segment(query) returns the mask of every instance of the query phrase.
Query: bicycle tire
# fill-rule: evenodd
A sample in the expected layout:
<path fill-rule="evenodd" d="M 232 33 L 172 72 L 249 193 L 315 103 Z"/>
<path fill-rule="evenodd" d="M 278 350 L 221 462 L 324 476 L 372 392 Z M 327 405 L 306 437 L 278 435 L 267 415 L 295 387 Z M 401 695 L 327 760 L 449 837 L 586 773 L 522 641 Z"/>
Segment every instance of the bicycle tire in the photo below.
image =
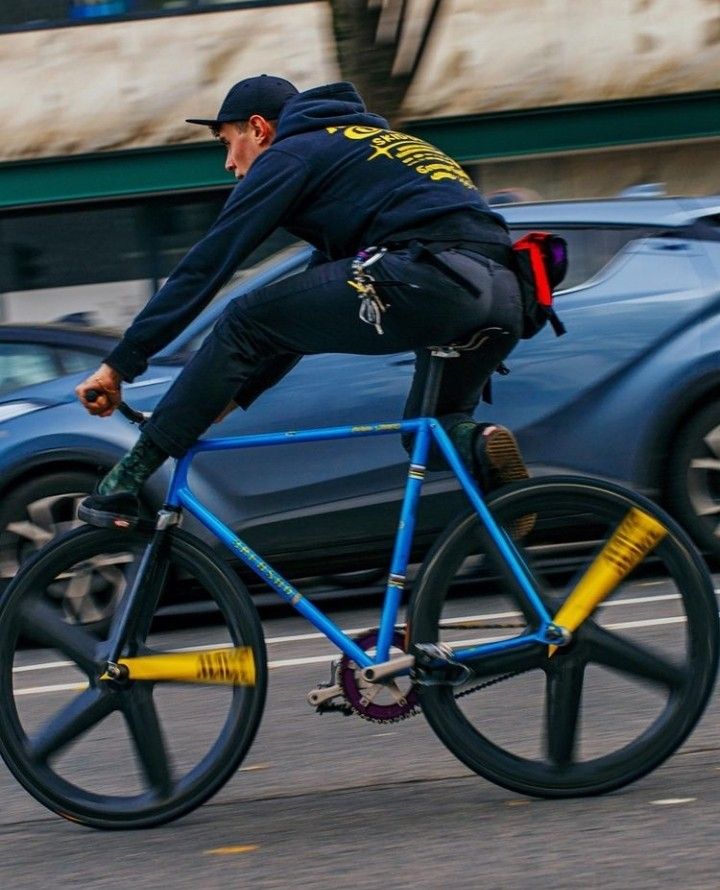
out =
<path fill-rule="evenodd" d="M 256 609 L 239 579 L 199 540 L 176 528 L 167 533 L 160 560 L 164 560 L 163 590 L 143 639 L 133 641 L 133 655 L 164 651 L 161 611 L 182 588 L 206 595 L 215 606 L 220 620 L 203 630 L 212 645 L 251 647 L 257 677 L 254 686 L 217 686 L 139 681 L 112 684 L 98 679 L 107 661 L 107 640 L 79 625 L 73 625 L 43 602 L 43 591 L 60 576 L 71 577 L 111 563 L 123 571 L 128 583 L 151 534 L 84 527 L 55 542 L 31 559 L 12 581 L 0 605 L 0 753 L 14 776 L 38 801 L 65 818 L 98 829 L 134 829 L 155 826 L 183 816 L 215 794 L 235 772 L 250 747 L 262 715 L 267 683 L 265 642 Z M 44 654 L 40 665 L 28 642 L 59 651 L 58 658 Z M 26 677 L 36 678 L 44 665 L 52 680 L 28 686 Z M 201 642 L 202 632 L 193 631 L 192 644 Z"/>
<path fill-rule="evenodd" d="M 697 724 L 712 690 L 718 663 L 718 615 L 712 580 L 689 538 L 670 517 L 646 499 L 613 485 L 569 477 L 549 477 L 505 487 L 487 501 L 492 513 L 511 536 L 521 528 L 533 530 L 514 543 L 535 578 L 552 616 L 563 597 L 553 592 L 557 579 L 583 570 L 630 508 L 636 507 L 662 522 L 668 533 L 647 558 L 576 631 L 572 642 L 549 658 L 547 649 L 507 652 L 485 663 L 461 688 L 420 686 L 420 703 L 431 727 L 451 752 L 476 773 L 497 784 L 524 795 L 555 798 L 595 795 L 617 789 L 649 773 L 674 753 Z M 519 625 L 529 624 L 528 611 L 483 557 L 475 512 L 457 518 L 438 540 L 421 568 L 409 607 L 410 643 L 457 642 L 475 628 L 475 642 L 493 625 L 476 615 L 493 608 L 506 624 L 512 614 Z M 622 620 L 629 606 L 640 609 L 641 619 Z M 503 635 L 514 636 L 524 631 L 506 628 Z"/>

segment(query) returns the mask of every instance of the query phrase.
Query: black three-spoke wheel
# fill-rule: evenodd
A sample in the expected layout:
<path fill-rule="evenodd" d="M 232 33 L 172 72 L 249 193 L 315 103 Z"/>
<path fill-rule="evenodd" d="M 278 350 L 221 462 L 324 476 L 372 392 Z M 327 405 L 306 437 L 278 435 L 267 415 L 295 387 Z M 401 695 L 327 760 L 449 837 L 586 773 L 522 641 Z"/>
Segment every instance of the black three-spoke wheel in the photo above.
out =
<path fill-rule="evenodd" d="M 169 652 L 168 632 L 160 618 L 164 606 L 190 587 L 217 606 L 217 621 L 187 636 L 190 650 L 249 647 L 255 666 L 255 685 L 207 685 L 149 680 L 104 679 L 111 636 L 150 536 L 84 527 L 46 548 L 26 566 L 9 588 L 0 610 L 0 752 L 15 776 L 40 802 L 63 816 L 96 828 L 119 829 L 147 827 L 175 819 L 203 803 L 231 777 L 249 749 L 261 717 L 267 682 L 265 649 L 257 611 L 239 581 L 204 545 L 177 529 L 168 534 L 154 569 L 155 584 L 142 613 L 131 622 L 121 655 L 130 657 Z M 93 631 L 48 604 L 47 588 L 85 571 L 100 571 L 111 564 L 122 574 L 117 607 L 109 631 Z"/>
<path fill-rule="evenodd" d="M 577 631 L 570 644 L 550 655 L 547 645 L 511 652 L 473 663 L 473 673 L 462 686 L 426 686 L 420 700 L 430 724 L 449 749 L 474 771 L 496 783 L 523 794 L 557 797 L 597 794 L 618 788 L 652 771 L 679 747 L 699 720 L 713 686 L 718 658 L 718 613 L 713 587 L 703 562 L 682 530 L 654 505 L 619 488 L 583 480 L 552 478 L 522 483 L 498 493 L 490 502 L 493 514 L 509 534 L 536 579 L 552 616 L 632 507 L 658 518 L 668 533 Z M 461 648 L 485 640 L 521 634 L 533 622 L 530 612 L 484 556 L 476 517 L 469 515 L 458 520 L 437 543 L 420 574 L 410 607 L 411 642 L 438 642 Z"/>

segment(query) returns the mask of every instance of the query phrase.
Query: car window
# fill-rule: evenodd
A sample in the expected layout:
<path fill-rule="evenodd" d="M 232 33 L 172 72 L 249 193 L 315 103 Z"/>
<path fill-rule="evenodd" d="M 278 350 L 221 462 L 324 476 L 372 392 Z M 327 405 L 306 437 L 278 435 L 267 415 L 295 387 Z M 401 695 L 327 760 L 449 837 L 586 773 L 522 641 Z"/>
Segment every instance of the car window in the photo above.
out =
<path fill-rule="evenodd" d="M 84 350 L 68 349 L 59 349 L 59 356 L 64 373 L 72 373 L 87 370 L 99 365 L 102 356 L 93 352 L 89 352 Z M 108 348 L 107 353 L 111 350 Z"/>
<path fill-rule="evenodd" d="M 529 231 L 536 230 L 548 230 L 564 238 L 568 244 L 568 271 L 565 279 L 560 286 L 561 290 L 575 287 L 582 284 L 595 275 L 609 263 L 625 245 L 632 241 L 657 234 L 658 229 L 651 227 L 623 226 L 575 226 L 561 227 L 539 223 L 531 226 L 510 226 L 513 240 L 517 240 Z"/>
<path fill-rule="evenodd" d="M 34 343 L 0 343 L 0 396 L 19 388 L 44 382 L 56 378 L 62 371 L 57 362 L 53 350 L 45 348 Z"/>
<path fill-rule="evenodd" d="M 227 197 L 227 190 L 197 196 L 164 195 L 152 198 L 139 198 L 133 202 L 111 202 L 107 204 L 26 209 L 6 214 L 0 220 L 0 291 L 19 291 L 146 280 L 160 284 L 195 243 L 203 237 L 218 215 Z M 240 268 L 247 269 L 295 240 L 285 230 L 277 230 L 241 263 Z M 81 307 L 87 311 L 96 307 Z"/>

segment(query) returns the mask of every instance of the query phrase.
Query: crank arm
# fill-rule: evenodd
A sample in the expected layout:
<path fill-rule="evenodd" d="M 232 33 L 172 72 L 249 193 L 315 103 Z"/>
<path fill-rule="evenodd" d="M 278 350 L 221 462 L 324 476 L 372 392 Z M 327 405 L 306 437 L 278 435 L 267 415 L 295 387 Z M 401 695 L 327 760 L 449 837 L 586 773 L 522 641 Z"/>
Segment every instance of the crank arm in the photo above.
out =
<path fill-rule="evenodd" d="M 310 691 L 307 696 L 307 700 L 310 705 L 317 707 L 330 701 L 333 699 L 344 695 L 341 685 L 335 684 L 330 686 L 316 688 Z"/>
<path fill-rule="evenodd" d="M 414 655 L 403 655 L 382 663 L 370 665 L 361 672 L 361 676 L 366 682 L 375 683 L 408 673 L 415 666 L 415 659 Z"/>

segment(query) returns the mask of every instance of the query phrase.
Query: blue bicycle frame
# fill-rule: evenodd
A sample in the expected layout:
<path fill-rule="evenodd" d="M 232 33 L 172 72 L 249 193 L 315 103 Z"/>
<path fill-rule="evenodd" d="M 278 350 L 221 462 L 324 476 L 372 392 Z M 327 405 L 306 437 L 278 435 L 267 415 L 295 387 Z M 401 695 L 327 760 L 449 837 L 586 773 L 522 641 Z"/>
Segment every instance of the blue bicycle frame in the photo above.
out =
<path fill-rule="evenodd" d="M 557 642 L 550 616 L 538 594 L 525 564 L 508 536 L 497 524 L 488 509 L 473 479 L 441 425 L 433 418 L 420 418 L 401 422 L 321 428 L 287 432 L 201 440 L 178 460 L 170 483 L 166 504 L 169 509 L 183 508 L 195 517 L 283 599 L 308 620 L 362 669 L 388 661 L 408 565 L 418 506 L 430 448 L 433 441 L 444 456 L 478 515 L 500 557 L 504 561 L 537 620 L 537 630 L 506 639 L 471 646 L 453 651 L 453 660 L 461 663 L 515 649 Z M 188 486 L 188 471 L 194 457 L 203 452 L 344 439 L 359 436 L 412 435 L 414 440 L 381 616 L 375 658 L 364 651 L 317 607 L 267 563 L 196 498 Z"/>

